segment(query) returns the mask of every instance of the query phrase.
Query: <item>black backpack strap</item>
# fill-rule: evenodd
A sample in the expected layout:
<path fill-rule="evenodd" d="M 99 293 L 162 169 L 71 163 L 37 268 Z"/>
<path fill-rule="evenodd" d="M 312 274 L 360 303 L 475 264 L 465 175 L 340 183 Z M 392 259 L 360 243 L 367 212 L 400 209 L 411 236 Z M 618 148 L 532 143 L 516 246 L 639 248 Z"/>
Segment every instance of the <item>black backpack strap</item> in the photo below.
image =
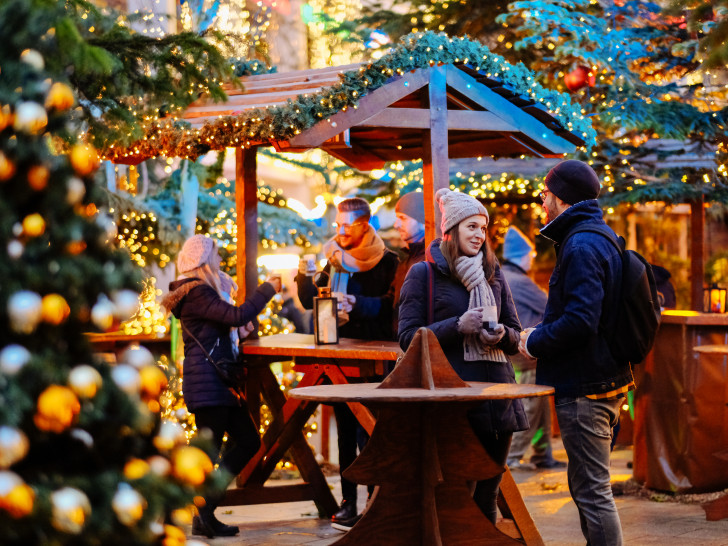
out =
<path fill-rule="evenodd" d="M 615 241 L 615 235 L 611 229 L 605 224 L 588 224 L 586 225 L 578 225 L 568 233 L 560 245 L 559 250 L 559 258 L 563 250 L 564 246 L 567 240 L 577 233 L 584 232 L 590 232 L 600 234 L 609 240 L 615 247 L 621 256 L 625 249 L 625 240 L 619 235 Z"/>
<path fill-rule="evenodd" d="M 428 261 L 424 261 L 427 265 L 427 324 L 428 326 L 434 323 L 434 264 Z"/>
<path fill-rule="evenodd" d="M 185 332 L 196 342 L 201 349 L 205 355 L 208 361 L 214 366 L 216 366 L 215 362 L 212 358 L 210 354 L 205 348 L 199 340 L 193 335 L 189 329 L 187 329 L 180 318 L 180 325 Z M 219 337 L 218 340 L 219 342 Z"/>

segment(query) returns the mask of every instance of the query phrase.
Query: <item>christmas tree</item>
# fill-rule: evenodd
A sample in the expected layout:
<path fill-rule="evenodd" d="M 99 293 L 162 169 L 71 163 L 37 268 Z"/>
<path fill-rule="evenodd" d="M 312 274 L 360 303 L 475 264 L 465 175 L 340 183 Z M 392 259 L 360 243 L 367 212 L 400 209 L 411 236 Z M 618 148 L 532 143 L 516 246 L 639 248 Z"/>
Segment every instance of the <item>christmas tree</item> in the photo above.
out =
<path fill-rule="evenodd" d="M 84 72 L 77 64 L 60 62 L 63 32 L 70 32 L 81 19 L 59 11 L 65 4 L 38 1 L 4 3 L 0 11 L 0 22 L 6 42 L 0 53 L 0 248 L 5 255 L 0 261 L 0 533 L 3 544 L 140 544 L 184 542 L 184 534 L 177 526 L 188 522 L 193 499 L 224 478 L 211 473 L 213 465 L 206 451 L 188 444 L 182 426 L 161 422 L 159 398 L 168 381 L 148 350 L 130 346 L 113 366 L 92 352 L 85 332 L 107 330 L 113 321 L 129 319 L 137 309 L 140 275 L 126 251 L 114 250 L 115 226 L 95 205 L 99 196 L 93 177 L 99 161 L 93 146 L 77 139 L 79 129 L 93 126 L 82 121 L 95 110 L 79 94 L 83 81 L 72 84 L 64 75 L 80 78 Z M 105 55 L 89 46 L 87 70 Z M 82 2 L 66 2 L 65 7 L 88 6 Z M 107 89 L 117 84 L 109 73 Z"/>

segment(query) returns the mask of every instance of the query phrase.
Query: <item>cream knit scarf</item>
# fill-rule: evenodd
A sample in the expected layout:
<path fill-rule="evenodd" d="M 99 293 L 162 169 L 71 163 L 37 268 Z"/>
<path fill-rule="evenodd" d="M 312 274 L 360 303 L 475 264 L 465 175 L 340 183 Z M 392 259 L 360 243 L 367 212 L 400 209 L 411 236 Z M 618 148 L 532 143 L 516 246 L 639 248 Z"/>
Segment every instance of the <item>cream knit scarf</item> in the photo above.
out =
<path fill-rule="evenodd" d="M 462 256 L 455 260 L 456 273 L 469 293 L 469 309 L 490 305 L 496 305 L 495 299 L 491 287 L 486 281 L 482 265 L 483 256 L 481 251 L 474 257 Z M 483 344 L 477 334 L 465 334 L 464 339 L 464 361 L 471 361 L 485 360 L 499 362 L 508 362 L 507 357 L 501 349 Z"/>
<path fill-rule="evenodd" d="M 359 246 L 351 249 L 345 249 L 341 248 L 334 237 L 323 245 L 323 251 L 332 268 L 330 282 L 331 292 L 338 292 L 347 293 L 348 278 L 354 273 L 368 271 L 377 265 L 384 255 L 386 248 L 383 241 L 372 226 L 368 224 L 368 229 Z"/>

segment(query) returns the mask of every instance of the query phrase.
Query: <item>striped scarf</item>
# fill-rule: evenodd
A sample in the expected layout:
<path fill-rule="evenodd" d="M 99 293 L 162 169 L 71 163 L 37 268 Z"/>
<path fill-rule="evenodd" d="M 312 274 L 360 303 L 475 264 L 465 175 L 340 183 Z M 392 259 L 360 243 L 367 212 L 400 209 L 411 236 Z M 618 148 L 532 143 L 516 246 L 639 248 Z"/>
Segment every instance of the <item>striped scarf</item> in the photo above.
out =
<path fill-rule="evenodd" d="M 481 251 L 474 257 L 462 256 L 455 260 L 456 273 L 458 277 L 469 292 L 469 309 L 491 305 L 497 305 L 490 285 L 486 282 L 482 264 L 483 257 Z M 464 339 L 464 361 L 475 361 L 484 360 L 498 362 L 508 362 L 507 357 L 502 350 L 494 346 L 489 346 L 482 343 L 478 334 L 465 334 Z"/>

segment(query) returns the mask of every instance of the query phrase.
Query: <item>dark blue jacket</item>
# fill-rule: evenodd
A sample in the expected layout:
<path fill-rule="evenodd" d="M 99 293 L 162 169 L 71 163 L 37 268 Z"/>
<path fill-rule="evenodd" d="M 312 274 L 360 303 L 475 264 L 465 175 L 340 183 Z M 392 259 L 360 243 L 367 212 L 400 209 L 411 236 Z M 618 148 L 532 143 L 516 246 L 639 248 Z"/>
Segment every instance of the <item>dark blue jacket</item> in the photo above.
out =
<path fill-rule="evenodd" d="M 629 363 L 616 361 L 609 349 L 603 330 L 613 324 L 621 281 L 621 258 L 615 246 L 602 235 L 590 232 L 575 233 L 563 244 L 570 232 L 579 226 L 590 224 L 605 224 L 597 200 L 587 200 L 571 206 L 541 230 L 542 234 L 554 242 L 557 255 L 557 261 L 549 283 L 548 301 L 543 321 L 531 334 L 527 343 L 527 349 L 537 360 L 537 383 L 555 387 L 557 396 L 581 396 L 604 393 L 629 384 L 633 379 Z"/>
<path fill-rule="evenodd" d="M 397 255 L 387 249 L 379 262 L 371 270 L 353 273 L 347 282 L 347 293 L 355 296 L 356 300 L 353 308 L 349 315 L 349 321 L 338 328 L 340 337 L 368 340 L 391 340 L 393 335 L 391 331 L 392 303 L 392 295 L 389 290 L 394 278 L 399 261 Z M 299 273 L 296 277 L 299 300 L 305 309 L 313 309 L 313 299 L 317 294 L 317 289 L 314 285 L 311 278 Z M 327 286 L 328 280 L 327 275 L 322 275 L 317 279 L 319 286 Z M 330 264 L 326 264 L 324 271 L 328 274 L 330 270 Z"/>
<path fill-rule="evenodd" d="M 212 287 L 198 279 L 191 278 L 174 281 L 169 285 L 170 292 L 163 298 L 162 305 L 183 322 L 185 326 L 201 343 L 213 359 L 224 358 L 232 359 L 233 355 L 230 328 L 242 326 L 255 319 L 275 293 L 274 287 L 269 283 L 264 283 L 240 306 L 231 305 L 223 300 Z M 191 412 L 203 407 L 240 405 L 238 398 L 220 379 L 215 369 L 196 342 L 183 330 L 184 353 L 183 374 L 183 392 L 186 405 Z"/>
<path fill-rule="evenodd" d="M 428 264 L 423 262 L 411 266 L 400 293 L 399 322 L 399 343 L 403 350 L 407 349 L 417 330 L 425 325 L 434 332 L 449 362 L 463 380 L 500 383 L 515 383 L 515 375 L 510 362 L 464 361 L 463 335 L 457 331 L 456 321 L 469 308 L 469 293 L 463 284 L 450 271 L 448 264 L 439 248 L 440 239 L 435 239 L 427 249 L 427 260 L 436 266 L 433 276 L 434 286 L 433 324 L 427 324 L 428 279 L 427 272 Z M 495 400 L 484 403 L 476 412 L 480 414 L 477 420 L 487 432 L 511 432 L 528 429 L 528 421 L 520 400 Z M 506 332 L 498 345 L 507 355 L 516 353 L 521 329 L 509 288 L 498 266 L 489 284 L 497 303 L 499 322 L 505 325 Z"/>

